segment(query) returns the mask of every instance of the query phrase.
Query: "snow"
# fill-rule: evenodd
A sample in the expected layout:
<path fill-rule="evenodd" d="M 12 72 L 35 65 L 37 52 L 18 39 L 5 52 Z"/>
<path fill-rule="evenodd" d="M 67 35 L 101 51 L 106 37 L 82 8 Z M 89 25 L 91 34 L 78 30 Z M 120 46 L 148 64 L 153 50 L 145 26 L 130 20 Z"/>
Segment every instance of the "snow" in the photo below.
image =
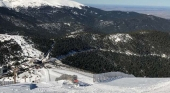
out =
<path fill-rule="evenodd" d="M 15 7 L 27 7 L 25 8 L 30 7 L 39 7 L 43 5 L 47 5 L 55 7 L 63 7 L 61 6 L 75 7 L 81 9 L 84 5 L 71 0 L 0 0 L 0 7 L 17 8 Z"/>
<path fill-rule="evenodd" d="M 100 20 L 99 25 L 101 27 L 105 27 L 109 26 L 114 25 L 114 22 L 112 21 L 108 21 Z"/>
<path fill-rule="evenodd" d="M 78 36 L 76 35 L 69 35 L 65 37 L 69 38 L 74 38 Z"/>
<path fill-rule="evenodd" d="M 135 56 L 141 57 L 146 56 L 151 56 L 160 57 L 168 59 L 170 59 L 170 55 L 164 54 L 159 54 L 153 53 L 145 55 L 142 55 L 134 53 L 133 52 L 129 50 L 123 51 L 110 49 L 102 49 L 100 48 L 101 51 L 107 51 L 115 53 L 125 54 L 129 56 L 132 56 L 130 55 Z"/>
<path fill-rule="evenodd" d="M 133 39 L 132 38 L 129 34 L 121 34 L 117 33 L 119 34 L 114 34 L 109 36 L 108 38 L 113 41 L 117 43 L 120 42 L 127 42 Z"/>
<path fill-rule="evenodd" d="M 167 58 L 167 55 L 165 54 L 160 55 L 164 58 Z"/>
<path fill-rule="evenodd" d="M 4 3 L 3 4 L 0 0 L 0 6 L 5 6 Z"/>
<path fill-rule="evenodd" d="M 63 23 L 66 25 L 71 26 L 71 24 L 69 23 Z"/>
<path fill-rule="evenodd" d="M 117 53 L 129 55 L 138 56 L 143 56 L 145 55 L 140 55 L 132 52 L 128 50 L 127 49 L 124 53 L 124 51 L 117 50 L 113 50 L 103 49 L 99 49 L 102 51 L 107 51 Z"/>
<path fill-rule="evenodd" d="M 163 58 L 170 59 L 170 55 L 162 54 L 161 54 L 152 53 L 148 55 L 155 56 L 162 57 Z"/>
<path fill-rule="evenodd" d="M 95 35 L 92 35 L 92 39 L 95 40 L 97 40 L 99 37 L 100 36 L 96 34 L 97 35 L 93 34 Z"/>
<path fill-rule="evenodd" d="M 68 82 L 63 80 L 56 82 L 57 81 L 43 82 L 36 84 L 38 88 L 36 88 L 32 90 L 30 90 L 30 83 L 24 83 L 12 85 L 5 86 L 1 86 L 0 89 L 1 93 L 169 93 L 170 91 L 170 78 L 119 78 L 121 79 L 114 80 L 110 82 L 99 83 L 95 83 L 89 86 L 82 87 L 82 86 L 64 85 L 63 86 L 63 82 Z"/>
<path fill-rule="evenodd" d="M 12 40 L 16 41 L 19 46 L 20 44 L 23 54 L 22 52 L 22 56 L 34 58 L 40 58 L 42 54 L 42 52 L 34 48 L 33 45 L 29 44 L 24 40 L 23 36 L 15 35 L 0 34 L 0 42 L 8 41 L 12 39 Z"/>
<path fill-rule="evenodd" d="M 83 32 L 82 30 L 78 30 L 76 31 L 69 33 L 71 34 L 77 34 Z"/>
<path fill-rule="evenodd" d="M 137 78 L 133 77 L 125 78 L 118 78 L 114 80 L 100 83 L 97 83 L 93 82 L 93 74 L 92 74 L 74 69 L 62 67 L 60 68 L 56 68 L 48 69 L 44 68 L 38 69 L 33 69 L 30 71 L 31 73 L 26 72 L 19 75 L 18 76 L 17 81 L 19 81 L 22 83 L 9 85 L 1 86 L 0 87 L 0 93 L 169 93 L 170 91 L 170 78 Z M 63 74 L 76 75 L 78 76 L 78 80 L 87 84 L 89 85 L 87 86 L 77 86 L 73 84 L 69 81 L 65 80 L 55 81 L 55 78 L 59 77 Z M 30 85 L 32 81 L 35 81 L 37 88 L 33 89 L 30 89 Z M 3 79 L 4 81 L 8 81 L 12 80 L 12 77 L 7 78 Z M 28 76 L 28 77 L 32 76 L 31 78 L 27 78 L 26 81 L 28 82 L 25 82 L 24 78 L 21 77 Z M 0 81 L 2 80 L 1 78 Z"/>
<path fill-rule="evenodd" d="M 138 55 L 128 50 L 124 52 L 126 53 L 124 54 L 129 55 Z"/>

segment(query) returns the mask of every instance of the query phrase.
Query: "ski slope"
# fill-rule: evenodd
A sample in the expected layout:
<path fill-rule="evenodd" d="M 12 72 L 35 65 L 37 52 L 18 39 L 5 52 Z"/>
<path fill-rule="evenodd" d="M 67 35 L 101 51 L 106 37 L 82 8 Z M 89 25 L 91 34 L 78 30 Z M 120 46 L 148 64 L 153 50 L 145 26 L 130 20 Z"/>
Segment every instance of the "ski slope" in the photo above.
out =
<path fill-rule="evenodd" d="M 109 82 L 95 83 L 93 81 L 92 74 L 85 72 L 78 71 L 65 68 L 54 68 L 50 69 L 42 68 L 43 69 L 33 70 L 30 72 L 34 74 L 30 74 L 33 77 L 29 79 L 28 79 L 26 84 L 24 81 L 25 80 L 20 77 L 23 77 L 25 75 L 29 75 L 29 73 L 26 72 L 20 75 L 19 76 L 22 83 L 13 85 L 0 86 L 0 93 L 170 93 L 170 78 L 119 78 Z M 63 74 L 76 75 L 78 76 L 78 80 L 86 83 L 90 85 L 88 86 L 75 86 L 67 81 L 63 80 L 59 81 L 54 81 L 56 77 L 58 77 L 62 75 Z M 31 91 L 30 86 L 30 82 L 33 80 L 37 80 L 36 83 L 38 88 L 32 89 Z M 67 85 L 63 85 L 63 82 L 68 82 L 68 84 Z M 37 77 L 38 75 L 38 79 Z"/>
<path fill-rule="evenodd" d="M 93 85 L 85 87 L 76 87 L 70 88 L 72 87 L 67 87 L 63 86 L 62 82 L 64 81 L 58 82 L 51 81 L 49 82 L 42 82 L 37 84 L 38 88 L 31 90 L 29 88 L 29 84 L 27 83 L 13 85 L 5 86 L 0 87 L 0 93 L 170 93 L 170 80 L 169 78 L 165 79 L 157 78 L 121 78 L 122 79 L 115 80 L 111 82 L 99 83 L 94 83 Z"/>

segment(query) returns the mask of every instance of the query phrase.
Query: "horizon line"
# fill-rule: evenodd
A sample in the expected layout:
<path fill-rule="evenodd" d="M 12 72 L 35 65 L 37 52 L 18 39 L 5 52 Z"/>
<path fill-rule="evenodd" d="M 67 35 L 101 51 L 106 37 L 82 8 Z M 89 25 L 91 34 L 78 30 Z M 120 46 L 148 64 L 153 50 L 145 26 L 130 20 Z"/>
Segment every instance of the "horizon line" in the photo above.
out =
<path fill-rule="evenodd" d="M 124 5 L 118 4 L 120 5 L 116 4 L 83 4 L 86 5 L 101 5 L 112 6 L 110 5 L 119 6 L 129 6 L 133 7 L 131 6 L 138 7 L 161 7 L 170 8 L 170 6 L 155 6 L 143 5 Z"/>

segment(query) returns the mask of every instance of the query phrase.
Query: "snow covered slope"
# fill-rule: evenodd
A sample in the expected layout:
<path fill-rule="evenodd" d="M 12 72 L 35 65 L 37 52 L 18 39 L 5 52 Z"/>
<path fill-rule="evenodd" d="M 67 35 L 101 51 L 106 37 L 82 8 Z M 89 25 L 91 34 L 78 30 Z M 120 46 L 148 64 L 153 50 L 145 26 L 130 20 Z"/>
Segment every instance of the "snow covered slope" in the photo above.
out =
<path fill-rule="evenodd" d="M 74 1 L 68 0 L 0 0 L 0 6 L 3 7 L 13 8 L 20 7 L 39 7 L 43 5 L 47 5 L 55 7 L 59 7 L 63 6 L 74 7 L 81 9 L 81 6 L 85 6 L 82 4 L 78 3 Z"/>
<path fill-rule="evenodd" d="M 69 68 L 61 67 L 62 68 L 58 68 L 46 69 L 45 68 L 39 69 L 30 69 L 30 74 L 28 71 L 19 75 L 18 74 L 17 81 L 21 82 L 19 83 L 21 84 L 17 84 L 1 86 L 0 87 L 0 93 L 169 93 L 170 91 L 170 78 L 123 78 L 116 78 L 111 81 L 108 81 L 100 83 L 93 82 L 93 77 L 89 76 L 91 74 L 87 72 L 79 73 L 82 71 L 74 70 Z M 54 81 L 56 78 L 61 76 L 62 74 L 77 75 L 78 77 L 79 82 L 80 86 L 76 86 L 72 83 L 66 80 Z M 12 77 L 6 77 L 1 79 L 0 80 L 1 81 L 14 81 Z M 31 82 L 34 81 L 37 87 L 38 88 L 32 89 L 30 89 L 30 82 Z M 81 83 L 88 84 L 87 86 L 82 86 Z M 26 79 L 23 77 L 27 77 Z M 1 85 L 1 82 L 0 81 L 0 85 Z M 27 83 L 24 82 L 26 81 Z"/>
<path fill-rule="evenodd" d="M 33 45 L 27 43 L 23 37 L 23 36 L 16 35 L 12 35 L 0 34 L 0 42 L 8 41 L 11 40 L 15 40 L 13 41 L 17 42 L 17 44 L 21 47 L 22 51 L 22 55 L 23 57 L 32 58 L 40 58 L 42 54 L 42 52 L 34 48 Z"/>
<path fill-rule="evenodd" d="M 43 82 L 36 84 L 38 88 L 32 89 L 31 91 L 30 87 L 30 83 L 24 83 L 12 85 L 2 86 L 0 88 L 1 93 L 169 93 L 170 91 L 170 78 L 119 78 L 121 79 L 117 79 L 110 82 L 100 83 L 95 83 L 89 86 L 77 86 L 67 85 L 63 85 L 63 80 L 56 82 L 57 81 Z M 91 82 L 87 80 L 86 80 L 86 82 Z"/>

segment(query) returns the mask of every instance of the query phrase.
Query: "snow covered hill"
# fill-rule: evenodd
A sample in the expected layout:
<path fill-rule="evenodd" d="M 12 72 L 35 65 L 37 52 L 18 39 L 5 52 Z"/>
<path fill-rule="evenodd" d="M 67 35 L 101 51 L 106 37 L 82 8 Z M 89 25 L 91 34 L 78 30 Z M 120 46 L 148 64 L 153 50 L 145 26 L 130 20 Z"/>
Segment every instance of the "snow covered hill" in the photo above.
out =
<path fill-rule="evenodd" d="M 78 3 L 74 1 L 68 0 L 0 0 L 0 7 L 17 8 L 15 7 L 27 7 L 25 8 L 30 7 L 38 7 L 42 6 L 47 5 L 55 7 L 59 7 L 63 6 L 74 7 L 81 9 L 82 8 L 80 7 L 85 5 Z"/>

